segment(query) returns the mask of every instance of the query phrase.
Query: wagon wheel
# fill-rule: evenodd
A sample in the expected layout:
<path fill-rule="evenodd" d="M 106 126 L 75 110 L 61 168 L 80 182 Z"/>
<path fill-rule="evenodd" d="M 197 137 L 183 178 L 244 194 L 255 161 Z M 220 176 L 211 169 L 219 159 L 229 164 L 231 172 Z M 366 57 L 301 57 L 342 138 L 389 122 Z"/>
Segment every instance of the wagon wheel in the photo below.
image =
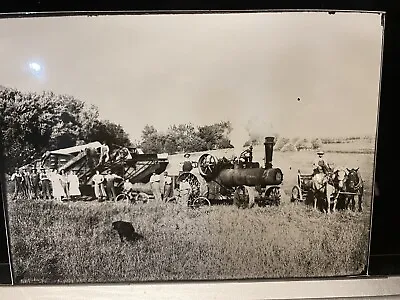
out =
<path fill-rule="evenodd" d="M 141 192 L 137 194 L 135 198 L 135 203 L 138 202 L 147 203 L 149 199 L 149 196 L 145 193 Z"/>
<path fill-rule="evenodd" d="M 122 193 L 120 194 L 116 197 L 116 201 L 118 202 L 120 201 L 124 201 L 129 200 L 129 198 L 127 194 L 126 193 Z"/>
<path fill-rule="evenodd" d="M 189 196 L 189 203 L 192 203 L 196 198 L 200 197 L 200 183 L 197 177 L 193 174 L 189 172 L 185 172 L 178 176 L 177 181 L 177 183 L 188 182 L 191 188 L 191 192 Z"/>
<path fill-rule="evenodd" d="M 198 208 L 204 206 L 209 206 L 211 205 L 209 200 L 207 198 L 203 197 L 199 197 L 195 199 L 194 200 L 191 205 L 188 205 L 193 208 Z"/>
<path fill-rule="evenodd" d="M 291 198 L 291 202 L 294 202 L 303 201 L 302 193 L 300 187 L 296 185 L 292 189 Z"/>
<path fill-rule="evenodd" d="M 207 177 L 211 176 L 214 172 L 218 161 L 217 161 L 216 157 L 210 154 L 203 154 L 199 159 L 198 161 L 198 165 L 199 173 L 203 176 Z"/>
<path fill-rule="evenodd" d="M 268 200 L 268 202 L 272 203 L 274 205 L 279 206 L 280 204 L 281 197 L 280 188 L 278 187 L 271 187 L 266 191 L 265 195 Z"/>

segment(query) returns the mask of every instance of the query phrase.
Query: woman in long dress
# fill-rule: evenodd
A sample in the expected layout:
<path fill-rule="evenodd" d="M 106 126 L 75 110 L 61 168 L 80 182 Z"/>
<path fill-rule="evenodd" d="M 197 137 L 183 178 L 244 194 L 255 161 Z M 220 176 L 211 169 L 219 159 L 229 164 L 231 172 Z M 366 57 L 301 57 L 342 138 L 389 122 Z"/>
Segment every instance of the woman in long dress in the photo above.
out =
<path fill-rule="evenodd" d="M 69 194 L 73 200 L 77 199 L 75 198 L 82 195 L 81 194 L 79 187 L 79 179 L 75 172 L 76 171 L 70 170 L 72 171 L 68 174 L 69 186 Z"/>
<path fill-rule="evenodd" d="M 66 174 L 64 170 L 61 170 L 60 173 L 60 178 L 62 187 L 65 195 L 66 195 L 66 199 L 63 200 L 69 200 L 70 197 L 69 192 L 69 184 L 70 186 L 68 174 Z"/>
<path fill-rule="evenodd" d="M 53 197 L 57 200 L 61 201 L 62 197 L 66 197 L 64 190 L 62 186 L 61 179 L 61 175 L 59 174 L 57 170 L 54 170 L 51 175 L 51 180 L 53 193 Z"/>

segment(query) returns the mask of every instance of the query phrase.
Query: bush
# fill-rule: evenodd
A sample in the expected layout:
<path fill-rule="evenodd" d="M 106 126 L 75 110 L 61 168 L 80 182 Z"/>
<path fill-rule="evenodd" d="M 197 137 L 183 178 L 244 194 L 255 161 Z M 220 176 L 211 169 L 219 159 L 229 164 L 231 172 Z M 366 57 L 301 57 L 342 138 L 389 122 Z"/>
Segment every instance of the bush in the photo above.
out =
<path fill-rule="evenodd" d="M 299 139 L 295 144 L 295 146 L 298 151 L 303 150 L 308 150 L 312 149 L 312 145 L 311 142 L 304 138 L 305 139 Z"/>
<path fill-rule="evenodd" d="M 278 151 L 282 149 L 290 140 L 290 139 L 283 137 L 279 137 L 276 142 L 274 147 L 275 148 L 273 149 Z"/>
<path fill-rule="evenodd" d="M 294 146 L 300 139 L 300 137 L 295 137 L 291 139 L 291 142 Z"/>
<path fill-rule="evenodd" d="M 288 143 L 284 145 L 280 151 L 285 152 L 293 152 L 297 151 L 297 149 L 292 143 Z"/>
<path fill-rule="evenodd" d="M 319 138 L 315 138 L 311 140 L 312 149 L 316 150 L 321 148 L 323 144 L 321 139 Z"/>

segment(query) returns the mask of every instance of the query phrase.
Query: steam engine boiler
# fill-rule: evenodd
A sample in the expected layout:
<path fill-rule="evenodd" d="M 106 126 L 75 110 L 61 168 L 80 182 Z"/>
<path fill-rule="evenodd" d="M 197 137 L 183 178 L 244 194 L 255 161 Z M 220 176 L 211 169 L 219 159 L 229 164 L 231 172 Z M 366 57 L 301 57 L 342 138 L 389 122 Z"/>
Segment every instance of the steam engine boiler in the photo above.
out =
<path fill-rule="evenodd" d="M 179 176 L 177 182 L 187 181 L 191 187 L 191 192 L 190 201 L 197 202 L 197 205 L 220 201 L 231 201 L 239 207 L 252 207 L 255 203 L 260 206 L 271 205 L 279 205 L 281 197 L 280 190 L 280 186 L 283 180 L 283 172 L 278 168 L 273 168 L 272 161 L 274 141 L 274 137 L 266 137 L 264 145 L 265 155 L 265 163 L 262 168 L 258 162 L 253 162 L 253 150 L 251 146 L 240 154 L 239 158 L 229 159 L 224 157 L 219 159 L 213 155 L 208 153 L 201 155 L 198 161 L 198 174 L 192 171 L 183 173 Z"/>

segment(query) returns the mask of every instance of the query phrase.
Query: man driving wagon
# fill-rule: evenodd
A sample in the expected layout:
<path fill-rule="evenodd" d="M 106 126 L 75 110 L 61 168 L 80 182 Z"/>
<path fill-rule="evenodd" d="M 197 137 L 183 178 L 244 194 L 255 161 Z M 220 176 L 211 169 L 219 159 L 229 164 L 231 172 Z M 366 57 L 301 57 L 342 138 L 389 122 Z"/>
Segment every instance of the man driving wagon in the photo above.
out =
<path fill-rule="evenodd" d="M 320 173 L 328 174 L 332 172 L 332 167 L 331 167 L 329 162 L 324 157 L 324 152 L 322 151 L 318 151 L 317 153 L 318 157 L 314 160 L 313 165 L 313 175 Z"/>

